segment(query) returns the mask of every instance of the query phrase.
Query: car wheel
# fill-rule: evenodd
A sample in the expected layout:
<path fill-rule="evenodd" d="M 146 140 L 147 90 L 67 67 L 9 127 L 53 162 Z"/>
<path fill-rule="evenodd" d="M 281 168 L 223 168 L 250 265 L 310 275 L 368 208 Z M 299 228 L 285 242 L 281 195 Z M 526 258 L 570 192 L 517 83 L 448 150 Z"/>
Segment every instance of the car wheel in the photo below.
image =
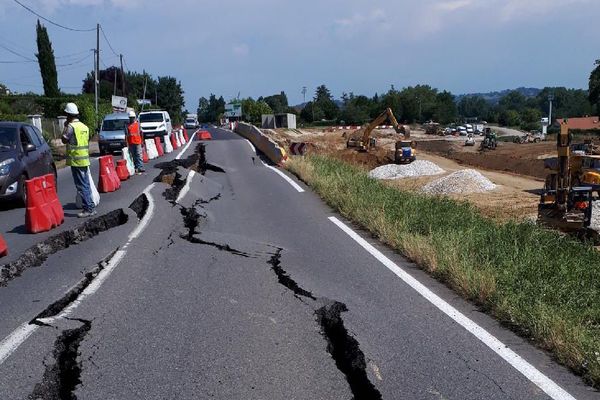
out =
<path fill-rule="evenodd" d="M 25 175 L 21 175 L 18 181 L 18 185 L 16 195 L 17 200 L 24 206 L 27 206 L 27 195 L 26 182 L 26 177 Z"/>

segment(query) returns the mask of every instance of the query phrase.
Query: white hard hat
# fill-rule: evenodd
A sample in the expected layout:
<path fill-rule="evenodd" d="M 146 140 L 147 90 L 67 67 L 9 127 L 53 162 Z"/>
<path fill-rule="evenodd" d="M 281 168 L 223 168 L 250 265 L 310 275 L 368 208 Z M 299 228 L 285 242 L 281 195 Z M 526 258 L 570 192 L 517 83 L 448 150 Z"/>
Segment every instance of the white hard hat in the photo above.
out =
<path fill-rule="evenodd" d="M 73 103 L 67 103 L 65 108 L 64 111 L 65 113 L 73 115 L 78 115 L 79 113 L 77 105 Z"/>
<path fill-rule="evenodd" d="M 130 118 L 135 118 L 136 116 L 135 112 L 132 109 L 128 114 Z"/>

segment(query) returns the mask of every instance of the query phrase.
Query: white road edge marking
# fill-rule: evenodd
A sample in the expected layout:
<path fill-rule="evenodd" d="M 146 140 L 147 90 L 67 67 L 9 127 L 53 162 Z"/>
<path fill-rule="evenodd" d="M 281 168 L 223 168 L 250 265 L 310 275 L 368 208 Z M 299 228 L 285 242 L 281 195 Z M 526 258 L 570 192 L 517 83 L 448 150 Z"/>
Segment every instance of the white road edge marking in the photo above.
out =
<path fill-rule="evenodd" d="M 256 149 L 254 145 L 247 139 L 244 139 L 248 144 L 254 153 L 256 154 Z"/>
<path fill-rule="evenodd" d="M 282 172 L 276 168 L 265 163 L 261 160 L 264 166 L 270 169 L 279 175 L 291 185 L 294 189 L 300 193 L 306 191 L 290 178 Z"/>
<path fill-rule="evenodd" d="M 128 240 L 121 250 L 116 251 L 107 264 L 92 282 L 73 302 L 58 315 L 53 317 L 37 319 L 43 323 L 50 324 L 58 319 L 66 317 L 76 309 L 82 302 L 86 298 L 94 294 L 119 264 L 127 253 L 126 249 L 130 243 L 138 237 L 144 230 L 153 216 L 155 207 L 153 198 L 150 192 L 156 183 L 151 183 L 143 192 L 148 197 L 148 208 L 144 216 L 137 226 L 128 237 Z M 40 326 L 26 322 L 20 326 L 0 342 L 0 365 L 30 337 Z"/>
<path fill-rule="evenodd" d="M 175 158 L 177 160 L 179 160 L 187 150 L 193 141 L 194 138 L 196 134 L 199 130 L 196 130 L 189 139 L 189 140 L 185 146 Z"/>
<path fill-rule="evenodd" d="M 468 331 L 492 350 L 528 379 L 555 400 L 575 400 L 575 398 L 556 383 L 529 363 L 494 336 L 442 299 L 384 255 L 336 217 L 327 218 L 348 235 L 362 247 L 407 284 L 445 314 Z"/>
<path fill-rule="evenodd" d="M 188 192 L 189 191 L 191 182 L 195 174 L 195 170 L 190 170 L 187 176 L 185 185 L 184 186 L 180 192 L 175 202 L 179 203 L 181 199 L 183 199 Z"/>
<path fill-rule="evenodd" d="M 261 160 L 262 164 L 266 167 L 272 170 L 282 177 L 284 179 L 296 190 L 301 193 L 304 192 L 304 189 L 282 172 L 275 168 L 271 166 L 270 166 L 263 161 Z M 256 149 L 254 145 L 248 139 L 244 139 L 248 144 L 254 153 L 256 154 Z"/>

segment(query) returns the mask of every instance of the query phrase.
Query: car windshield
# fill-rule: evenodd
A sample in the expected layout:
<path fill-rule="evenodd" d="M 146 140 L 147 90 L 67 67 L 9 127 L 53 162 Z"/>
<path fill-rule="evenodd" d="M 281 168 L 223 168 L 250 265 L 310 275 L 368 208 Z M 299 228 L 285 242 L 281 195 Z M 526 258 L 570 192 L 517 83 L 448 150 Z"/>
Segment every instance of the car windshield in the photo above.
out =
<path fill-rule="evenodd" d="M 186 119 L 186 122 L 192 123 L 196 121 L 193 119 Z"/>
<path fill-rule="evenodd" d="M 14 127 L 0 127 L 0 151 L 12 150 L 16 149 L 17 143 L 17 129 Z"/>
<path fill-rule="evenodd" d="M 139 118 L 140 122 L 163 122 L 165 116 L 161 113 L 148 113 L 146 114 L 140 114 Z"/>
<path fill-rule="evenodd" d="M 109 120 L 104 120 L 102 126 L 102 130 L 105 131 L 119 131 L 124 130 L 125 127 L 129 120 L 127 119 L 113 119 Z"/>

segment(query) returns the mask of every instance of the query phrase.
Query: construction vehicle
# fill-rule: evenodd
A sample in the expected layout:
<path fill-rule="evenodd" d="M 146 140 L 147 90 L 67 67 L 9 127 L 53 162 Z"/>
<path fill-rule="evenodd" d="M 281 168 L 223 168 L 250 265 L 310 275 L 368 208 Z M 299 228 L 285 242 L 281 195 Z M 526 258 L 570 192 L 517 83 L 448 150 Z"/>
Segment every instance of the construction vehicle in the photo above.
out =
<path fill-rule="evenodd" d="M 409 140 L 402 140 L 395 143 L 395 147 L 394 160 L 395 164 L 401 164 L 410 163 L 416 160 L 416 142 Z"/>
<path fill-rule="evenodd" d="M 541 133 L 527 133 L 521 136 L 516 136 L 513 140 L 514 143 L 522 144 L 527 143 L 538 143 L 545 139 L 544 138 Z"/>
<path fill-rule="evenodd" d="M 358 151 L 368 151 L 369 148 L 375 147 L 376 143 L 375 138 L 371 138 L 372 131 L 379 125 L 389 119 L 393 126 L 396 133 L 402 134 L 405 140 L 406 139 L 410 138 L 410 128 L 407 126 L 400 125 L 397 121 L 391 109 L 389 107 L 370 123 L 362 129 L 362 135 L 359 137 L 354 136 L 349 138 L 347 142 L 347 148 L 353 147 L 358 149 Z"/>
<path fill-rule="evenodd" d="M 555 161 L 555 168 L 552 173 L 547 176 L 543 192 L 538 207 L 538 220 L 541 224 L 558 229 L 565 232 L 573 233 L 581 237 L 592 238 L 594 242 L 598 240 L 598 234 L 589 229 L 592 213 L 592 186 L 575 186 L 580 183 L 573 179 L 572 168 L 575 161 L 571 153 L 571 146 L 572 136 L 569 132 L 567 123 L 562 121 L 560 133 L 557 137 L 557 157 Z"/>
<path fill-rule="evenodd" d="M 436 123 L 431 121 L 425 124 L 424 125 L 425 133 L 429 135 L 443 135 L 443 132 L 439 123 Z"/>
<path fill-rule="evenodd" d="M 465 142 L 464 146 L 474 146 L 475 144 L 475 140 L 473 136 L 473 134 L 468 134 L 468 136 Z"/>
<path fill-rule="evenodd" d="M 485 128 L 485 130 L 484 135 L 485 133 L 484 139 L 481 143 L 480 148 L 480 150 L 484 150 L 488 149 L 492 150 L 496 149 L 497 145 L 497 137 L 496 133 L 489 128 Z"/>

